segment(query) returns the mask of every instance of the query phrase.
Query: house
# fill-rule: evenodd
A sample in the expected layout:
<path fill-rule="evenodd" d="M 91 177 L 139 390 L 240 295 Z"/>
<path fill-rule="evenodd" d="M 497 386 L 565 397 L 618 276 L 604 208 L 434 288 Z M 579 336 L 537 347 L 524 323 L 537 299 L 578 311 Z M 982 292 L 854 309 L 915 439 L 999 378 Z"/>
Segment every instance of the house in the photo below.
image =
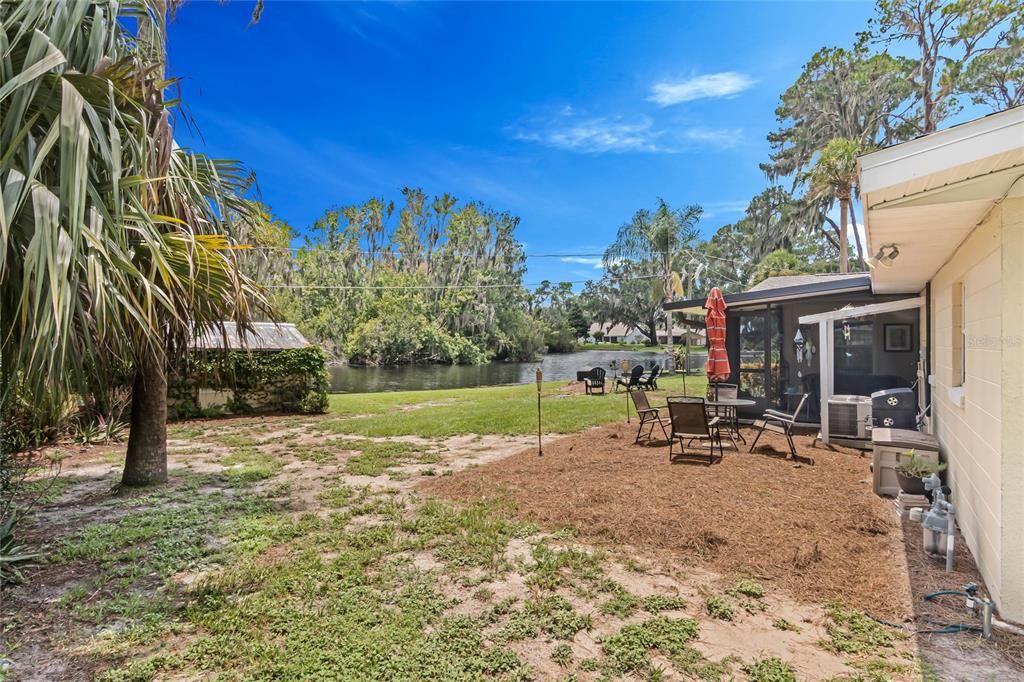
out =
<path fill-rule="evenodd" d="M 918 377 L 917 332 L 920 317 L 915 303 L 908 309 L 899 301 L 907 296 L 874 293 L 867 273 L 837 274 L 832 273 L 770 277 L 744 292 L 725 294 L 727 322 L 726 344 L 733 376 L 727 382 L 737 384 L 740 397 L 755 400 L 754 406 L 739 409 L 740 418 L 758 418 L 768 408 L 793 412 L 806 392 L 809 398 L 797 419 L 812 425 L 827 419 L 826 399 L 834 393 L 865 395 L 881 389 L 912 386 Z M 704 316 L 704 298 L 668 302 L 664 308 L 694 316 Z M 895 307 L 873 318 L 847 317 L 845 311 L 854 306 L 875 306 L 880 305 Z M 836 360 L 822 372 L 822 352 L 831 345 L 821 341 L 831 337 Z M 885 334 L 897 328 L 903 330 L 904 345 L 885 344 Z M 814 320 L 804 322 L 804 318 L 821 314 L 834 315 L 837 322 L 823 327 Z M 822 387 L 821 376 L 827 377 Z"/>
<path fill-rule="evenodd" d="M 1024 622 L 1024 398 L 1024 107 L 1017 107 L 868 154 L 860 158 L 860 182 L 869 248 L 877 263 L 870 276 L 875 295 L 909 295 L 919 299 L 925 322 L 920 329 L 924 379 L 921 403 L 930 406 L 927 428 L 941 443 L 959 526 L 1003 618 Z"/>
<path fill-rule="evenodd" d="M 603 333 L 601 341 L 609 343 L 635 343 L 639 344 L 648 343 L 648 337 L 634 327 L 628 327 L 620 323 L 612 324 L 605 324 L 593 323 L 588 332 L 589 338 L 595 338 L 595 332 Z M 706 342 L 706 335 L 703 329 L 689 329 L 690 339 L 690 344 L 703 346 Z M 673 330 L 673 343 L 683 345 L 686 341 L 687 327 L 677 326 Z M 657 329 L 656 335 L 660 344 L 668 343 L 666 329 Z"/>
<path fill-rule="evenodd" d="M 648 341 L 647 337 L 638 330 L 620 323 L 608 324 L 592 323 L 588 332 L 590 337 L 596 339 L 595 333 L 600 333 L 604 335 L 599 340 L 609 343 L 644 343 Z"/>

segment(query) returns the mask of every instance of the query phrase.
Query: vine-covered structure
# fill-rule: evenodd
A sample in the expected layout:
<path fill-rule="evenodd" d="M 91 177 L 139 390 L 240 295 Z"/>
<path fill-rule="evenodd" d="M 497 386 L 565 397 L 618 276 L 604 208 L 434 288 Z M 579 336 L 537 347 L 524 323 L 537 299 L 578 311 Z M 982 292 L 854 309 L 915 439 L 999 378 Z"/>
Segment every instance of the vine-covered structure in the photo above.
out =
<path fill-rule="evenodd" d="M 311 345 L 292 324 L 265 323 L 255 323 L 253 331 L 243 338 L 234 324 L 226 322 L 224 334 L 213 330 L 199 337 L 185 365 L 175 372 L 169 384 L 169 413 L 177 418 L 216 414 L 281 413 L 315 413 L 326 411 L 328 380 L 326 366 L 326 354 L 319 346 Z"/>

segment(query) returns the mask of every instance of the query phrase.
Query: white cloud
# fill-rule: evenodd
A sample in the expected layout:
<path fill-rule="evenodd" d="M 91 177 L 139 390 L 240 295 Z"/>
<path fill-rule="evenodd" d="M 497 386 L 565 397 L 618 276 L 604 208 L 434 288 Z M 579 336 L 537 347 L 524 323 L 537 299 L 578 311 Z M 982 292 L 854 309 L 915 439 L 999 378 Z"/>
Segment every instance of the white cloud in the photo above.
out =
<path fill-rule="evenodd" d="M 713 201 L 705 202 L 701 204 L 704 209 L 703 218 L 708 219 L 721 215 L 740 214 L 744 213 L 749 204 L 749 200 L 727 200 L 723 201 Z"/>
<path fill-rule="evenodd" d="M 724 149 L 734 147 L 741 138 L 742 130 L 721 128 L 661 126 L 648 116 L 627 117 L 617 116 L 590 116 L 581 114 L 571 107 L 565 106 L 554 115 L 544 118 L 535 118 L 508 128 L 507 132 L 516 140 L 536 143 L 559 149 L 584 153 L 658 153 L 667 154 L 680 153 L 697 146 Z"/>
<path fill-rule="evenodd" d="M 663 133 L 655 129 L 653 121 L 648 117 L 640 117 L 629 121 L 620 117 L 577 117 L 569 106 L 561 110 L 555 119 L 547 122 L 535 122 L 533 126 L 513 128 L 512 134 L 515 139 L 543 144 L 552 147 L 574 151 L 599 153 L 608 152 L 665 152 L 672 151 L 660 145 L 659 140 Z"/>
<path fill-rule="evenodd" d="M 603 258 L 599 257 L 587 257 L 567 256 L 559 258 L 561 262 L 566 263 L 589 265 L 596 269 L 600 270 L 605 268 L 605 262 Z M 618 260 L 613 259 L 608 263 L 612 265 L 617 264 Z"/>
<path fill-rule="evenodd" d="M 703 127 L 691 127 L 682 131 L 682 134 L 685 139 L 695 142 L 707 144 L 720 148 L 731 148 L 736 146 L 742 137 L 742 129 L 715 129 Z"/>
<path fill-rule="evenodd" d="M 652 93 L 647 99 L 663 107 L 696 100 L 723 97 L 734 95 L 750 88 L 756 81 L 744 74 L 731 71 L 702 75 L 676 82 L 657 82 L 652 87 Z"/>

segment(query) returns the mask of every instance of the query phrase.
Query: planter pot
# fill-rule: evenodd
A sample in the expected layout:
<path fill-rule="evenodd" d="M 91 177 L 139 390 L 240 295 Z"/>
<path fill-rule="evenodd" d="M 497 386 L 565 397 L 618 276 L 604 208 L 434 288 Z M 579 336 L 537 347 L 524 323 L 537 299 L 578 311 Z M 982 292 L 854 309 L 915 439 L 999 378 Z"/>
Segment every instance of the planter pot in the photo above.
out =
<path fill-rule="evenodd" d="M 910 477 L 903 474 L 898 471 L 896 473 L 900 488 L 904 492 L 915 495 L 928 495 L 924 483 L 920 478 Z"/>

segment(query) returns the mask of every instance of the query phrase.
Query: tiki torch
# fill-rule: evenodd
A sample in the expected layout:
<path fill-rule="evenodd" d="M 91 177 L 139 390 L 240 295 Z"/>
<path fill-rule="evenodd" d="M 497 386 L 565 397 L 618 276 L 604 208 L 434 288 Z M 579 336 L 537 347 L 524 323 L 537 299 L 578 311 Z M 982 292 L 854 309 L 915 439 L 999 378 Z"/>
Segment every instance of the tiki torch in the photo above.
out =
<path fill-rule="evenodd" d="M 538 456 L 543 456 L 542 445 L 541 405 L 541 394 L 543 378 L 543 372 L 540 366 L 536 370 L 537 399 L 538 417 Z"/>

